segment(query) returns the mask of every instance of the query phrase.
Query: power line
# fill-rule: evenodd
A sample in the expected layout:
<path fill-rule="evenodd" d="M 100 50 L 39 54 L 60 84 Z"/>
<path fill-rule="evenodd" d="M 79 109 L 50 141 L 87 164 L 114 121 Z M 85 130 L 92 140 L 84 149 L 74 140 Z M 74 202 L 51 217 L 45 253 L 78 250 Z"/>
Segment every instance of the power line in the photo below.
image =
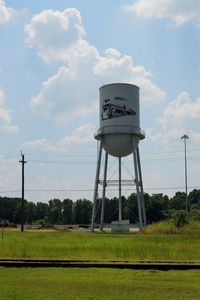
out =
<path fill-rule="evenodd" d="M 94 164 L 97 162 L 89 160 L 91 161 L 86 160 L 82 161 L 78 160 L 80 161 L 66 160 L 68 161 L 62 160 L 28 160 L 28 162 L 33 163 L 50 164 Z M 142 159 L 142 164 L 147 163 L 157 163 L 174 162 L 178 162 L 183 160 L 183 157 L 170 157 L 168 158 L 160 158 L 146 159 Z M 188 160 L 199 160 L 200 158 L 200 156 L 190 156 L 189 155 Z"/>
<path fill-rule="evenodd" d="M 55 152 L 57 153 L 50 152 L 46 152 L 43 151 L 39 152 L 25 152 L 26 156 L 30 156 L 35 157 L 33 156 L 39 157 L 37 156 L 45 157 L 49 156 L 50 157 L 96 157 L 96 153 L 95 155 L 93 151 L 91 154 L 76 153 L 78 154 L 71 154 L 67 152 Z M 141 156 L 151 156 L 156 155 L 171 154 L 180 153 L 184 153 L 184 151 L 182 150 L 178 150 L 176 151 L 168 151 L 156 152 L 152 152 L 144 153 L 146 152 L 141 152 Z M 187 152 L 200 152 L 200 148 L 189 148 L 188 147 Z M 3 158 L 8 159 L 12 158 L 11 157 L 7 155 Z M 10 152 L 10 156 L 11 154 L 16 155 L 16 152 Z M 17 154 L 18 156 L 18 153 Z"/>
<path fill-rule="evenodd" d="M 61 161 L 56 160 L 58 161 L 42 160 L 28 160 L 28 162 L 34 163 L 38 163 L 53 164 L 76 164 L 74 163 L 81 164 L 92 164 L 97 162 L 94 161 L 70 161 L 72 160 L 68 161 L 63 161 L 59 160 Z"/>
<path fill-rule="evenodd" d="M 53 157 L 89 157 L 93 156 L 96 157 L 96 154 L 93 153 L 89 154 L 68 154 L 70 153 L 66 154 L 60 153 L 61 154 L 56 154 L 50 153 L 52 154 L 48 153 L 50 154 L 46 153 L 48 154 L 42 153 L 26 153 L 26 155 L 31 156 L 36 156 L 36 157 L 38 156 L 45 157 L 43 156 L 48 157 L 46 156 Z"/>
<path fill-rule="evenodd" d="M 141 159 L 143 164 L 155 163 L 159 162 L 157 163 L 163 162 L 161 163 L 169 162 L 182 161 L 183 157 L 184 156 L 179 156 L 169 157 L 171 156 L 166 157 L 162 157 L 162 154 L 171 153 L 175 154 L 176 153 L 180 153 L 184 154 L 184 152 L 182 151 L 175 151 L 171 152 L 167 152 L 151 153 L 146 154 L 144 153 L 140 156 L 144 157 L 146 155 L 155 155 L 159 154 L 160 157 L 154 158 L 146 158 Z M 73 159 L 67 160 L 53 160 L 47 159 L 49 160 L 41 159 L 29 159 L 27 160 L 31 163 L 56 164 L 96 164 L 96 160 L 71 160 Z M 37 154 L 28 153 L 29 155 L 34 156 L 47 156 L 51 157 L 55 156 L 58 157 L 62 157 L 77 158 L 75 157 L 84 158 L 91 157 L 93 158 L 97 156 L 93 154 L 43 154 L 35 153 Z M 200 155 L 190 155 L 189 157 L 188 155 L 188 160 L 198 160 L 200 159 Z M 16 164 L 18 160 L 10 162 L 8 163 Z M 195 149 L 191 150 L 187 150 L 190 151 L 200 151 L 200 149 L 194 150 Z"/>
<path fill-rule="evenodd" d="M 59 157 L 63 156 L 67 156 L 72 157 L 70 156 L 79 157 L 85 156 L 92 157 L 90 156 L 95 156 L 97 155 L 93 153 L 91 154 L 82 154 L 84 153 L 71 154 L 67 152 L 58 152 L 60 153 L 46 152 L 42 151 L 43 152 L 28 152 L 24 153 L 27 155 L 34 156 L 59 156 Z M 149 153 L 142 152 L 141 155 L 154 155 L 178 153 L 182 153 L 185 152 L 181 149 L 176 151 L 171 151 L 153 152 L 147 152 Z M 187 150 L 189 152 L 200 151 L 200 148 L 191 148 Z"/>
<path fill-rule="evenodd" d="M 3 194 L 6 193 L 4 194 L 9 193 L 16 193 L 20 192 L 21 194 L 21 190 L 8 190 L 6 191 L 0 191 L 1 194 Z"/>
<path fill-rule="evenodd" d="M 92 192 L 95 190 L 93 189 L 25 189 L 26 192 Z M 150 187 L 145 188 L 145 192 L 147 190 L 175 190 L 184 189 L 184 186 L 180 186 L 176 187 L 154 187 L 148 188 Z M 21 190 L 8 190 L 6 191 L 0 191 L 0 194 L 6 193 L 10 193 L 21 192 Z M 190 186 L 187 188 L 192 189 L 200 189 L 200 186 Z M 115 191 L 118 189 L 108 189 L 108 191 Z M 127 189 L 123 189 L 123 191 L 130 190 L 130 188 L 125 188 Z"/>

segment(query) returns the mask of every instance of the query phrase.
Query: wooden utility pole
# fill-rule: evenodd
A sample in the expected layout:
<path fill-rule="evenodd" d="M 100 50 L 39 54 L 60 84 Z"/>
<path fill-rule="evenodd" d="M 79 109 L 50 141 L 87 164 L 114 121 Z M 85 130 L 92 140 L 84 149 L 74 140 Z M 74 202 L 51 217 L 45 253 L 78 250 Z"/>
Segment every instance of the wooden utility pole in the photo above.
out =
<path fill-rule="evenodd" d="M 24 160 L 24 155 L 21 151 L 21 155 L 22 159 L 18 162 L 22 163 L 22 192 L 21 207 L 21 232 L 25 231 L 24 230 L 24 164 L 28 162 Z"/>

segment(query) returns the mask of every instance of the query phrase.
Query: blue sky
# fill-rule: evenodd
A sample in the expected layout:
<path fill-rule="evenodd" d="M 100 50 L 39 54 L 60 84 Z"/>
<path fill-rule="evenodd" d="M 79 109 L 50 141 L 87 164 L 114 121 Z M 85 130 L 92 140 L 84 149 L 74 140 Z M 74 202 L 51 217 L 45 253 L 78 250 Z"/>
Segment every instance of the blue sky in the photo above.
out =
<path fill-rule="evenodd" d="M 58 192 L 52 191 L 46 192 L 26 191 L 25 195 L 28 200 L 46 202 L 54 197 L 63 199 L 68 197 L 74 199 L 85 197 L 92 199 L 96 162 L 96 143 L 92 135 L 99 127 L 98 112 L 98 90 L 101 85 L 114 82 L 127 82 L 140 86 L 141 127 L 146 133 L 146 139 L 140 143 L 140 147 L 144 186 L 148 193 L 162 192 L 172 196 L 176 190 L 184 190 L 184 161 L 183 142 L 180 138 L 184 133 L 188 134 L 188 186 L 193 187 L 200 187 L 200 145 L 200 118 L 200 4 L 198 0 L 107 0 L 96 1 L 92 0 L 32 1 L 0 1 L 0 134 L 1 138 L 0 157 L 0 195 L 20 196 L 21 180 L 20 151 L 24 151 L 26 160 L 26 190 L 67 190 Z M 131 156 L 124 160 L 123 176 L 127 179 L 132 171 Z M 110 158 L 110 177 L 115 176 L 115 159 Z M 124 191 L 124 195 L 129 195 L 132 190 Z M 110 198 L 114 195 L 115 191 L 110 191 Z"/>

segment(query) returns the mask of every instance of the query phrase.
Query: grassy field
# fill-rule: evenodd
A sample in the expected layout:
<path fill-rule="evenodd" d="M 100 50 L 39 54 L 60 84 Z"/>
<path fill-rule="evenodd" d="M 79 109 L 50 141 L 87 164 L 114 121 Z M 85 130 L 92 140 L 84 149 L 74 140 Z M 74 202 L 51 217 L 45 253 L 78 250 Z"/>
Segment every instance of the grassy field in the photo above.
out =
<path fill-rule="evenodd" d="M 50 268 L 24 268 L 20 269 L 10 268 L 0 268 L 0 300 L 7 300 L 93 300 L 119 300 L 117 299 L 130 300 L 134 299 L 151 300 L 164 299 L 173 300 L 200 299 L 200 271 L 170 271 L 166 272 L 156 271 L 146 271 L 106 269 Z M 125 259 L 136 260 L 140 259 L 175 260 L 191 260 L 200 261 L 200 231 L 187 229 L 180 232 L 176 232 L 162 224 L 147 228 L 144 233 L 134 234 L 115 234 L 107 233 L 73 232 L 49 230 L 27 230 L 23 233 L 6 229 L 4 235 L 4 239 L 0 239 L 0 258 L 35 258 L 109 260 L 121 260 Z"/>
<path fill-rule="evenodd" d="M 126 259 L 135 260 L 143 259 L 170 260 L 193 260 L 200 261 L 200 233 L 186 234 L 174 235 L 176 234 L 115 234 L 105 233 L 101 234 L 97 233 L 93 234 L 89 232 L 43 231 L 26 231 L 22 233 L 19 231 L 9 231 L 7 230 L 4 235 L 4 240 L 0 239 L 0 258 L 42 258 L 65 259 L 69 259 L 114 260 Z"/>
<path fill-rule="evenodd" d="M 196 271 L 170 271 L 166 272 L 146 271 L 117 270 L 103 269 L 58 269 L 54 268 L 48 269 L 6 269 L 0 268 L 0 299 L 3 300 L 89 300 L 119 300 L 117 299 L 130 300 L 134 299 L 151 300 L 163 299 L 174 300 L 183 300 L 190 299 L 195 300 L 200 299 L 200 272 Z"/>

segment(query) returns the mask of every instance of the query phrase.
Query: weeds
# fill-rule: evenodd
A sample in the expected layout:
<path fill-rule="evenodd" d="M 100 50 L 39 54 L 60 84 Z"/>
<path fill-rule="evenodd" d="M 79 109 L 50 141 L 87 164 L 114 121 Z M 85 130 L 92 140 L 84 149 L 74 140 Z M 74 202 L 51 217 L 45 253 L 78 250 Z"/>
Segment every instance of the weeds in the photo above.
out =
<path fill-rule="evenodd" d="M 189 223 L 182 226 L 176 226 L 175 223 L 170 220 L 166 220 L 168 221 L 163 221 L 155 223 L 152 224 L 147 226 L 142 232 L 144 234 L 164 234 L 168 235 L 173 234 L 183 234 L 181 235 L 188 234 L 199 234 L 200 236 L 200 222 L 190 221 Z"/>
<path fill-rule="evenodd" d="M 106 233 L 98 234 L 87 232 L 79 232 L 39 231 L 11 232 L 7 231 L 4 240 L 0 240 L 0 258 L 21 258 L 25 257 L 29 258 L 60 259 L 119 260 L 164 259 L 183 259 L 200 260 L 199 250 L 200 248 L 200 223 L 194 222 L 180 228 L 176 228 L 171 222 L 162 222 L 150 225 L 140 234 L 116 234 Z"/>

